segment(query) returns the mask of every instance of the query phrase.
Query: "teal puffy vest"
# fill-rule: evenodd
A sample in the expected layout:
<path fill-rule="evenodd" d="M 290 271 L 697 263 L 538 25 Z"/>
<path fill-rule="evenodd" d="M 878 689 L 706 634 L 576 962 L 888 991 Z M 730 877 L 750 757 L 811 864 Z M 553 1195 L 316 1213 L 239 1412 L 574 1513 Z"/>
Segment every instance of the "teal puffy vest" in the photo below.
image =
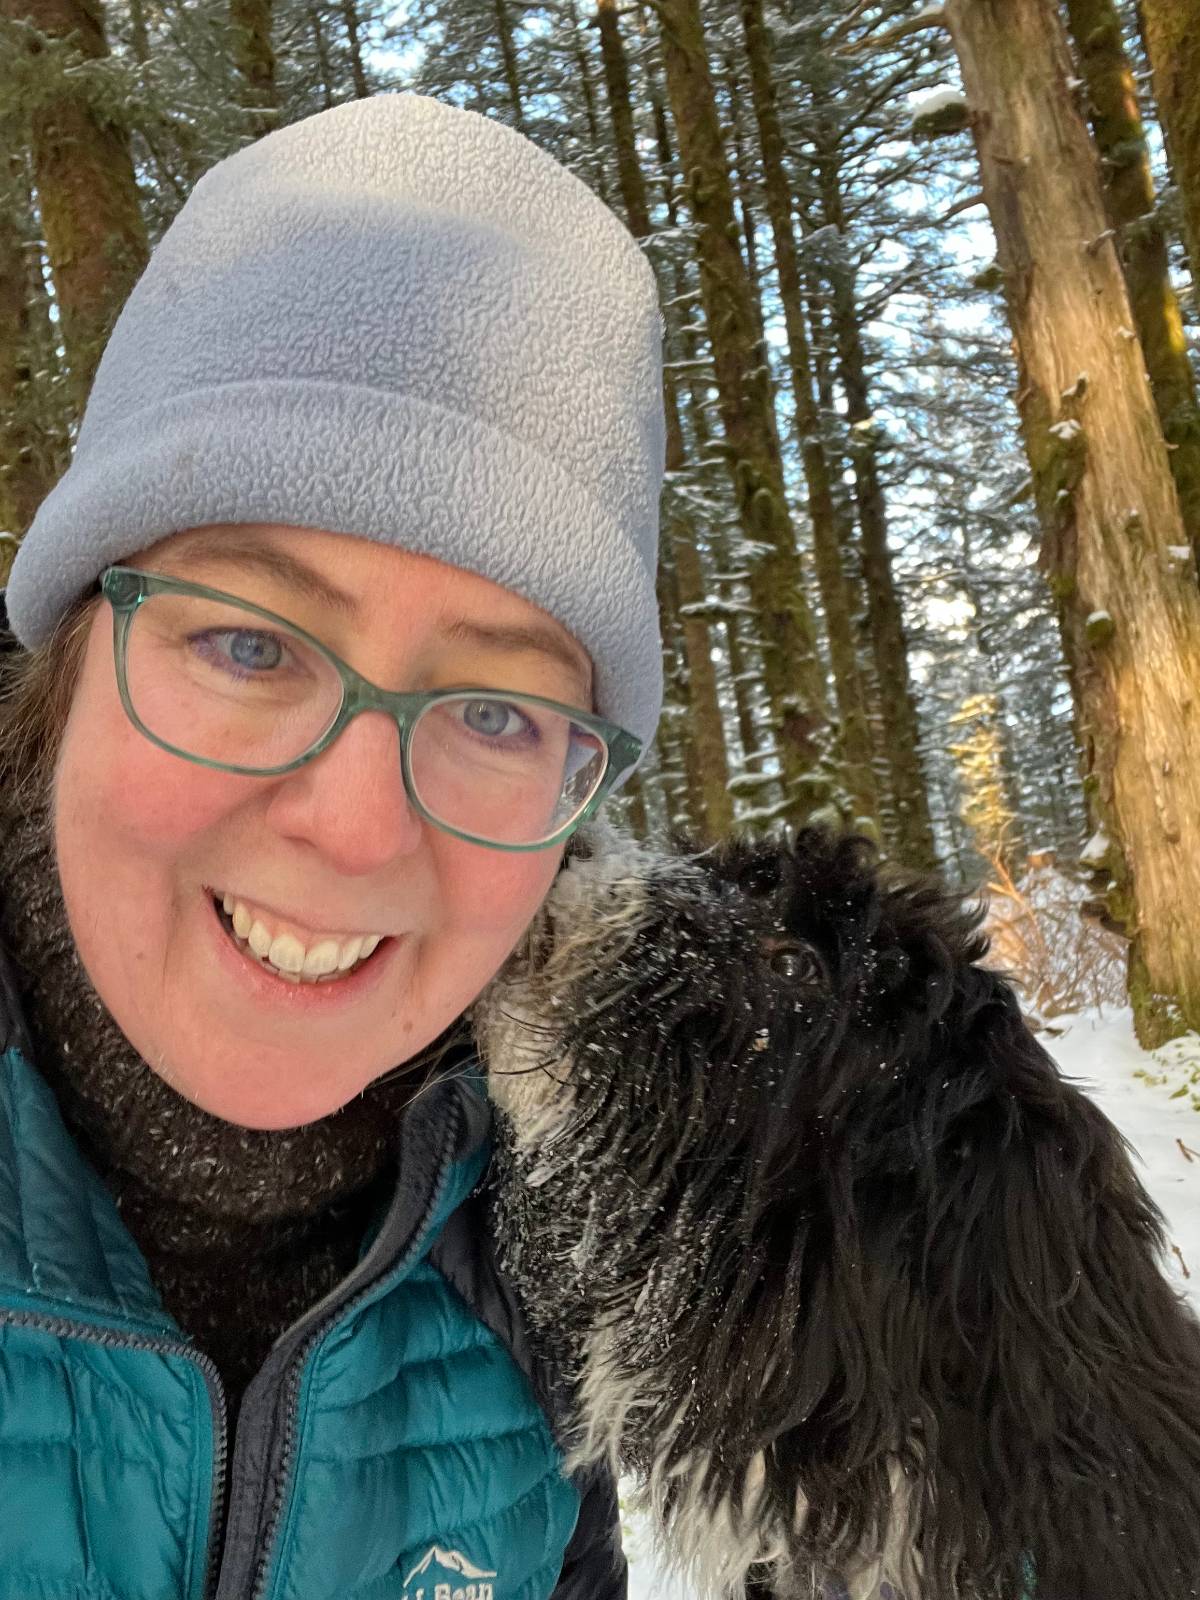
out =
<path fill-rule="evenodd" d="M 561 1456 L 530 1382 L 504 1344 L 429 1259 L 440 1232 L 480 1180 L 489 1152 L 479 1079 L 439 1085 L 415 1102 L 404 1122 L 396 1196 L 350 1279 L 281 1337 L 246 1394 L 233 1446 L 226 1443 L 223 1401 L 215 1369 L 164 1312 L 141 1257 L 107 1191 L 76 1150 L 49 1090 L 19 1050 L 0 1053 L 0 1600 L 495 1600 L 549 1600 L 579 1512 L 579 1490 L 561 1473 Z M 214 1536 L 226 1492 L 232 1506 L 223 1551 Z"/>

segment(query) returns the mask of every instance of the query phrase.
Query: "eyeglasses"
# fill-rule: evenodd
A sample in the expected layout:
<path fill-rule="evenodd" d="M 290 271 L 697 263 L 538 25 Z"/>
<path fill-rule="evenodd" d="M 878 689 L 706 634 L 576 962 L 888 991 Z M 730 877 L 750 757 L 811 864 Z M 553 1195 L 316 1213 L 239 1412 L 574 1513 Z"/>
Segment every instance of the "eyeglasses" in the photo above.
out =
<path fill-rule="evenodd" d="M 246 775 L 276 776 L 293 771 L 325 751 L 358 713 L 377 710 L 393 718 L 399 729 L 401 774 L 409 800 L 425 821 L 460 839 L 508 851 L 529 851 L 559 845 L 596 810 L 619 778 L 639 758 L 643 744 L 636 736 L 600 717 L 543 697 L 476 688 L 404 693 L 384 690 L 363 677 L 312 634 L 271 611 L 202 584 L 116 565 L 103 571 L 98 584 L 114 612 L 114 648 L 119 695 L 131 723 L 154 744 L 201 766 Z"/>

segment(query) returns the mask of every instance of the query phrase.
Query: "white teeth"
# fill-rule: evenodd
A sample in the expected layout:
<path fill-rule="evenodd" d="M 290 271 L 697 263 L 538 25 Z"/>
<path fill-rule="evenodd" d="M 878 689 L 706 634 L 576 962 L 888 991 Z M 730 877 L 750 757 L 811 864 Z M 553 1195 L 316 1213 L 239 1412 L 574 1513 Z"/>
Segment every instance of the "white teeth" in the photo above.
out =
<path fill-rule="evenodd" d="M 303 968 L 305 956 L 305 948 L 298 939 L 291 935 L 286 933 L 278 935 L 271 941 L 267 957 L 276 968 L 288 973 L 299 973 Z"/>
<path fill-rule="evenodd" d="M 329 939 L 321 941 L 310 949 L 305 956 L 302 970 L 306 976 L 314 977 L 324 975 L 338 970 L 339 945 L 336 940 Z"/>
<path fill-rule="evenodd" d="M 332 937 L 319 938 L 308 950 L 296 935 L 284 931 L 274 935 L 248 906 L 229 893 L 223 893 L 222 902 L 226 914 L 231 918 L 235 935 L 247 943 L 254 955 L 290 981 L 315 981 L 346 972 L 358 962 L 372 954 L 382 940 L 380 935 L 357 935 L 343 941 Z"/>

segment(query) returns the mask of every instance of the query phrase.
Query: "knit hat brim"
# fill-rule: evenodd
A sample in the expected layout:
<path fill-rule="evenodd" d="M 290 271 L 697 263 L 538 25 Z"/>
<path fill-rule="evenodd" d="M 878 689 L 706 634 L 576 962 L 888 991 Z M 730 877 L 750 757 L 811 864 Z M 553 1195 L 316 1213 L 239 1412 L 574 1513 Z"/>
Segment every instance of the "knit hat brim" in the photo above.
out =
<path fill-rule="evenodd" d="M 652 737 L 662 679 L 654 582 L 616 517 L 532 443 L 410 395 L 308 381 L 246 381 L 197 390 L 157 408 L 152 418 L 135 411 L 113 428 L 108 439 L 118 471 L 97 455 L 75 466 L 45 502 L 9 588 L 8 602 L 18 636 L 29 646 L 44 641 L 69 603 L 93 581 L 98 565 L 129 560 L 154 541 L 186 528 L 227 521 L 277 523 L 366 536 L 476 571 L 527 596 L 570 630 L 596 663 L 596 699 L 609 716 L 645 741 Z M 608 681 L 604 665 L 615 658 L 624 664 L 619 680 Z M 605 581 L 580 585 L 580 573 L 589 569 Z M 404 441 L 404 459 L 387 460 L 399 437 Z M 623 690 L 638 684 L 636 702 Z"/>

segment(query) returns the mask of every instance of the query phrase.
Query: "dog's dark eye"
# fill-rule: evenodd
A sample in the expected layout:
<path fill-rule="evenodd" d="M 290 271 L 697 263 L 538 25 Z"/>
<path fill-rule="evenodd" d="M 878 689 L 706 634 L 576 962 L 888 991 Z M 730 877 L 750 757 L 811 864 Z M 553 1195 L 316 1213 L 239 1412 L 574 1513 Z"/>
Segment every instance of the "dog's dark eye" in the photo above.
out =
<path fill-rule="evenodd" d="M 794 982 L 816 982 L 822 980 L 824 975 L 819 960 L 810 948 L 800 945 L 776 947 L 768 958 L 773 971 Z"/>

